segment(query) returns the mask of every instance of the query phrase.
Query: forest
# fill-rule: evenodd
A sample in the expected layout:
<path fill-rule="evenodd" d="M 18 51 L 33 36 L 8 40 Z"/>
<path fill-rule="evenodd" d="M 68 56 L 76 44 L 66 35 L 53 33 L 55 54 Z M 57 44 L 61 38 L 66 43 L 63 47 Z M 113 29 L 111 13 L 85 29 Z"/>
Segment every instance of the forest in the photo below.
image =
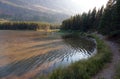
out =
<path fill-rule="evenodd" d="M 45 23 L 39 22 L 11 22 L 7 21 L 9 22 L 5 21 L 7 22 L 0 22 L 0 30 L 36 30 L 34 31 L 39 30 L 45 30 L 46 28 L 51 29 L 59 29 L 59 26 L 56 24 Z"/>
<path fill-rule="evenodd" d="M 73 31 L 78 30 L 82 32 L 98 32 L 104 35 L 112 36 L 116 35 L 114 36 L 118 35 L 116 36 L 120 35 L 120 21 L 119 23 L 120 19 L 120 0 L 109 0 L 107 4 L 106 3 L 106 7 L 103 6 L 98 10 L 97 11 L 95 7 L 93 10 L 89 10 L 89 12 L 87 13 L 79 14 L 63 21 L 61 27 L 62 30 L 71 30 Z"/>

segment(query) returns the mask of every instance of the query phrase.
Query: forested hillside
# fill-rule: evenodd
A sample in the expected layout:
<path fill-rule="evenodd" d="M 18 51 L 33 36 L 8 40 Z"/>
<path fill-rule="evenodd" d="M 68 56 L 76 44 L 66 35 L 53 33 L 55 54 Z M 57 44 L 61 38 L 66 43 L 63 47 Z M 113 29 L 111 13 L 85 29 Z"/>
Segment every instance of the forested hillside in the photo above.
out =
<path fill-rule="evenodd" d="M 31 1 L 27 0 L 23 1 L 25 0 L 0 0 L 0 18 L 9 20 L 18 21 L 43 21 L 53 23 L 59 23 L 63 20 L 67 18 L 69 17 L 67 16 L 70 16 L 65 13 L 60 12 L 52 8 L 50 8 L 50 9 L 45 6 L 41 5 L 42 4 L 44 2 L 45 4 L 44 0 L 42 3 L 40 2 L 41 1 L 43 0 L 40 0 L 39 1 L 38 3 L 37 0 L 33 0 L 35 1 L 31 0 Z M 35 4 L 36 2 L 37 4 Z M 40 3 L 41 3 L 40 5 L 39 3 Z M 50 3 L 49 5 L 51 5 Z"/>
<path fill-rule="evenodd" d="M 97 10 L 96 9 L 95 7 L 91 12 L 91 9 L 88 13 L 84 13 L 80 15 L 81 14 L 72 17 L 68 19 L 63 21 L 62 24 L 61 29 L 64 30 L 78 30 L 83 32 L 87 32 L 91 31 L 93 32 L 98 31 L 98 32 L 103 34 L 106 35 L 111 35 L 109 36 L 116 35 L 120 35 L 120 21 L 119 23 L 120 19 L 120 0 L 109 0 L 105 8 L 102 5 L 101 9 Z"/>

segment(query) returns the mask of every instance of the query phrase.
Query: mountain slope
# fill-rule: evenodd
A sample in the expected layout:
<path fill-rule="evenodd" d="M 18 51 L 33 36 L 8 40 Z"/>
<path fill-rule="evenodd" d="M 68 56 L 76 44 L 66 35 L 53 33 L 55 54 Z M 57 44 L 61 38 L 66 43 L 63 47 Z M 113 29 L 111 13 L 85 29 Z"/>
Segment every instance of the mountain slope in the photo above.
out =
<path fill-rule="evenodd" d="M 46 4 L 45 6 L 44 2 L 45 3 L 44 1 L 46 0 L 24 0 L 26 1 L 20 0 L 0 0 L 0 18 L 2 18 L 12 20 L 27 21 L 38 21 L 53 22 L 61 22 L 62 20 L 67 18 L 69 16 L 66 14 L 61 12 L 63 11 L 59 10 L 59 8 L 53 9 L 55 8 L 49 7 L 52 5 L 48 4 L 50 5 Z M 41 1 L 39 2 L 36 1 Z"/>
<path fill-rule="evenodd" d="M 73 2 L 70 0 L 26 0 L 22 1 L 24 0 L 18 0 L 20 1 L 33 5 L 38 5 L 39 6 L 40 5 L 45 7 L 49 9 L 49 10 L 53 10 L 57 12 L 61 12 L 62 13 L 63 12 L 68 14 L 72 14 L 69 12 L 73 12 L 69 10 L 74 10 L 75 8 L 73 6 Z M 28 2 L 29 2 L 30 3 L 28 3 Z"/>

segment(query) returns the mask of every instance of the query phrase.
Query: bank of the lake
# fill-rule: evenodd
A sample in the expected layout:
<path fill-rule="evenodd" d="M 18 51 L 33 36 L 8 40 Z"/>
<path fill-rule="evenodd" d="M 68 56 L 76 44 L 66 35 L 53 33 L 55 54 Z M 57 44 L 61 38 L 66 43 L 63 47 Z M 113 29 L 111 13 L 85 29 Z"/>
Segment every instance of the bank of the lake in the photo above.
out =
<path fill-rule="evenodd" d="M 65 68 L 60 68 L 56 70 L 52 73 L 46 78 L 46 76 L 43 76 L 37 79 L 80 79 L 78 78 L 83 79 L 91 79 L 91 77 L 95 75 L 102 69 L 103 69 L 105 64 L 109 62 L 110 62 L 112 54 L 109 47 L 106 45 L 104 41 L 100 39 L 97 35 L 89 35 L 87 36 L 92 37 L 96 39 L 97 45 L 97 51 L 98 51 L 96 55 L 92 57 L 87 60 L 81 60 L 72 64 L 69 66 Z"/>

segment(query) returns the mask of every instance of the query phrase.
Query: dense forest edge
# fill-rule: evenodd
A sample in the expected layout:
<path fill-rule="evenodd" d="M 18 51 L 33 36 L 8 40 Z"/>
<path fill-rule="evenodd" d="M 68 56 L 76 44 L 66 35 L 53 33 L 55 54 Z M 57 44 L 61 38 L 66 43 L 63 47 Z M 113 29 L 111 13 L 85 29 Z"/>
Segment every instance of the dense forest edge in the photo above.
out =
<path fill-rule="evenodd" d="M 42 31 L 53 30 L 61 28 L 59 26 L 59 24 L 43 23 L 41 22 L 29 22 L 31 21 L 25 22 L 21 22 L 11 21 L 1 20 L 0 25 L 0 30 L 30 30 L 39 31 L 44 30 Z"/>
<path fill-rule="evenodd" d="M 78 30 L 82 32 L 96 32 L 100 33 L 104 35 L 111 36 L 119 36 L 120 34 L 120 21 L 119 23 L 120 19 L 120 0 L 109 0 L 105 8 L 104 7 L 103 5 L 99 10 L 95 10 L 97 9 L 95 8 L 92 10 L 91 10 L 87 13 L 80 14 L 73 16 L 70 18 L 63 21 L 61 26 L 61 30 L 72 31 L 76 31 Z"/>

